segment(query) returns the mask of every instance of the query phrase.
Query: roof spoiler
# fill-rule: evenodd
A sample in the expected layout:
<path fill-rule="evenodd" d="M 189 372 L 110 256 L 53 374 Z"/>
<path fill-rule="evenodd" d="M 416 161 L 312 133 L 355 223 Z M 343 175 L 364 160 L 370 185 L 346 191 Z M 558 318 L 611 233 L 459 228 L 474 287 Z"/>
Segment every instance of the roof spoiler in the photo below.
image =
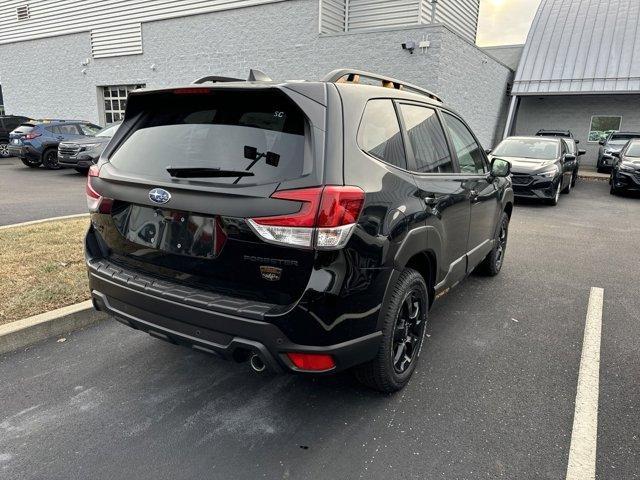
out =
<path fill-rule="evenodd" d="M 439 102 L 444 102 L 439 96 L 430 91 L 409 83 L 390 77 L 384 76 L 369 72 L 351 69 L 337 69 L 326 75 L 322 80 L 326 82 L 337 83 L 359 83 L 365 78 L 370 80 L 379 81 L 382 87 L 397 89 L 426 96 Z"/>
<path fill-rule="evenodd" d="M 255 69 L 250 69 L 249 75 L 247 80 L 232 77 L 216 76 L 208 76 L 202 77 L 194 81 L 193 84 L 201 84 L 209 82 L 215 83 L 236 82 L 241 82 L 245 81 L 252 82 L 270 82 L 273 80 L 263 72 L 259 70 Z"/>

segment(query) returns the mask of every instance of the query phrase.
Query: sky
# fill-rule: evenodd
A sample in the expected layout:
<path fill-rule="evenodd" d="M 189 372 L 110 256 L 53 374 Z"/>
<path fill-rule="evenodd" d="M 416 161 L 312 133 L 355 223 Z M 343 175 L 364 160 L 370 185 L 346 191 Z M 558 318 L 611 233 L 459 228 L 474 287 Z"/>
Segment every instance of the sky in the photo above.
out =
<path fill-rule="evenodd" d="M 530 27 L 541 0 L 480 0 L 480 16 L 477 42 L 479 46 L 521 44 L 525 42 Z"/>

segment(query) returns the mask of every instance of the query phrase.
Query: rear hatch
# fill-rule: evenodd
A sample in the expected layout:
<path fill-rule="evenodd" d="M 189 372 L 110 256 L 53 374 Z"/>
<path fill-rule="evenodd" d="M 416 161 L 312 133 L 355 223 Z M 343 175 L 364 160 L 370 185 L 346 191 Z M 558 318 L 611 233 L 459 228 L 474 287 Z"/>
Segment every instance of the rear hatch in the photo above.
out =
<path fill-rule="evenodd" d="M 312 272 L 315 253 L 311 247 L 271 243 L 260 236 L 246 219 L 267 217 L 290 218 L 304 210 L 304 202 L 271 197 L 275 191 L 315 187 L 323 183 L 324 106 L 285 88 L 198 88 L 132 93 L 123 125 L 104 153 L 99 165 L 90 175 L 89 186 L 104 203 L 94 205 L 93 223 L 110 261 L 144 273 L 227 295 L 285 305 L 291 304 L 302 294 Z"/>
<path fill-rule="evenodd" d="M 22 124 L 10 133 L 10 144 L 16 146 L 22 146 L 24 138 L 26 137 L 34 131 L 35 126 L 31 124 Z"/>

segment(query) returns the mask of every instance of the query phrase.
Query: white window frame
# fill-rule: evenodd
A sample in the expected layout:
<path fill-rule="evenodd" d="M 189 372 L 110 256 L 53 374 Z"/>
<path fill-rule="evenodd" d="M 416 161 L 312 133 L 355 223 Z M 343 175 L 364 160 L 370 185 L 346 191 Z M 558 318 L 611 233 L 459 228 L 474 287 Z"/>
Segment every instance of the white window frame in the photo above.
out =
<path fill-rule="evenodd" d="M 591 115 L 590 122 L 588 130 L 587 138 L 587 142 L 593 144 L 597 144 L 600 140 L 591 141 L 591 133 L 593 132 L 592 128 L 593 124 L 593 119 L 597 117 L 602 117 L 619 118 L 620 120 L 619 126 L 617 131 L 622 131 L 623 117 L 622 115 L 608 114 L 600 114 L 596 115 Z"/>
<path fill-rule="evenodd" d="M 112 85 L 98 86 L 98 93 L 100 118 L 104 125 L 108 125 L 122 120 L 125 110 L 126 102 L 129 92 L 136 89 L 145 87 L 144 83 L 129 83 L 131 84 Z"/>

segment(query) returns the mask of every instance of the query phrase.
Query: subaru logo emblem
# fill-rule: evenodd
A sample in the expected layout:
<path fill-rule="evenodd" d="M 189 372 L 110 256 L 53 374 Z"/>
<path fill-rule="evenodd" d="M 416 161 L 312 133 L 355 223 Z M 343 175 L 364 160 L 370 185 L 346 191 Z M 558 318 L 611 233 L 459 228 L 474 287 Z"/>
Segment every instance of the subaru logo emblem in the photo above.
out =
<path fill-rule="evenodd" d="M 150 200 L 155 203 L 160 204 L 166 204 L 171 198 L 171 194 L 167 191 L 161 188 L 155 188 L 150 191 L 148 195 Z"/>

